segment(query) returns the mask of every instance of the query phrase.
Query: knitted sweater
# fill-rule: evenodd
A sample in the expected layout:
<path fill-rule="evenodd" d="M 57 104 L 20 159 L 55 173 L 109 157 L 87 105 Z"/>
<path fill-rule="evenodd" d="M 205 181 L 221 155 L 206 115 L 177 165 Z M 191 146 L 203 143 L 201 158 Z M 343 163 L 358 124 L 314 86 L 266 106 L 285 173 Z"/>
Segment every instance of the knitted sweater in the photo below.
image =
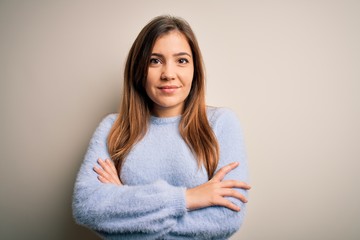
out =
<path fill-rule="evenodd" d="M 111 114 L 104 118 L 94 133 L 76 180 L 73 199 L 73 214 L 77 222 L 95 231 L 105 239 L 227 239 L 239 229 L 244 219 L 245 204 L 234 198 L 230 199 L 242 209 L 239 213 L 220 206 L 214 206 L 191 211 L 187 211 L 186 207 L 185 192 L 187 188 L 192 188 L 208 181 L 207 173 L 204 167 L 198 167 L 195 157 L 180 135 L 178 128 L 181 116 L 166 118 L 151 117 L 149 128 L 143 139 L 134 146 L 128 155 L 121 171 L 121 178 L 123 186 L 112 184 L 103 184 L 97 179 L 97 175 L 93 170 L 98 158 L 110 158 L 107 148 L 107 137 L 110 129 L 117 115 Z M 239 166 L 226 175 L 225 179 L 233 179 L 248 182 L 247 165 L 243 139 L 239 123 L 235 114 L 230 110 L 222 108 L 207 107 L 207 115 L 211 126 L 217 138 L 220 148 L 220 157 L 217 169 L 235 161 L 240 162 Z M 247 192 L 242 189 L 236 189 L 246 196 Z"/>

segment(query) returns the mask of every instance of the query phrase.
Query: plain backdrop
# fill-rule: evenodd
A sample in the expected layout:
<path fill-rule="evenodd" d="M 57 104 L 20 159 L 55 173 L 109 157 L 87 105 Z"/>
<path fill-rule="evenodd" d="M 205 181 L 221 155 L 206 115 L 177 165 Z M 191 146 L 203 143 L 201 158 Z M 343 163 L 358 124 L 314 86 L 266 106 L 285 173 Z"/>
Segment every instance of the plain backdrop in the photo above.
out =
<path fill-rule="evenodd" d="M 71 201 L 74 181 L 93 131 L 104 116 L 117 110 L 121 94 L 123 69 L 128 50 L 142 27 L 156 15 L 169 14 L 186 18 L 196 33 L 203 53 L 207 71 L 207 101 L 209 105 L 230 107 L 236 112 L 244 129 L 252 184 L 246 219 L 241 230 L 230 239 L 261 240 L 317 240 L 360 239 L 360 176 L 360 1 L 338 0 L 213 1 L 205 0 L 162 1 L 158 0 L 107 1 L 39 1 L 8 1 L 0 0 L 0 134 L 1 138 L 0 187 L 0 239 L 99 239 L 94 233 L 74 223 L 71 211 Z"/>

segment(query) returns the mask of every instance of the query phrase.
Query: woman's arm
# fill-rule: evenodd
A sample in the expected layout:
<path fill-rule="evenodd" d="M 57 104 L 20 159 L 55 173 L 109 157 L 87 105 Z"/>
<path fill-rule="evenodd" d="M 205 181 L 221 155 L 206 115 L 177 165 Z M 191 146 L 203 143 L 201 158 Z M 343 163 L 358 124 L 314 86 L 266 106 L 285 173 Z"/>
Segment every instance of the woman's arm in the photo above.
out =
<path fill-rule="evenodd" d="M 211 180 L 194 188 L 186 190 L 186 205 L 188 210 L 192 211 L 197 210 L 211 206 L 220 206 L 228 208 L 234 211 L 240 211 L 240 208 L 225 197 L 234 197 L 245 203 L 247 201 L 245 197 L 233 188 L 241 188 L 249 190 L 250 186 L 245 183 L 234 180 L 223 180 L 226 175 L 240 164 L 235 162 L 221 168 L 214 176 Z M 99 158 L 99 163 L 101 167 L 94 167 L 94 170 L 98 173 L 98 178 L 102 183 L 118 185 L 122 185 L 121 184 L 114 165 L 112 161 L 108 159 L 104 161 Z M 206 239 L 214 237 L 214 236 L 209 235 L 209 231 L 206 231 L 207 236 L 202 236 L 200 231 L 191 237 L 195 237 L 199 238 L 201 236 Z M 223 238 L 224 236 L 222 232 L 221 235 L 214 235 L 218 238 Z M 181 235 L 184 236 L 190 237 L 187 235 Z"/>
<path fill-rule="evenodd" d="M 239 165 L 239 163 L 235 162 L 223 167 L 214 175 L 212 179 L 205 183 L 193 188 L 186 190 L 186 206 L 187 210 L 191 211 L 212 206 L 221 206 L 226 207 L 234 211 L 240 211 L 240 207 L 224 197 L 234 197 L 245 203 L 247 202 L 246 197 L 232 188 L 242 188 L 248 190 L 252 187 L 244 182 L 233 180 L 224 180 L 224 177 L 231 171 Z M 122 186 L 122 184 L 117 173 L 115 165 L 110 159 L 103 160 L 99 158 L 98 162 L 100 167 L 95 166 L 94 171 L 98 174 L 98 178 L 102 183 Z"/>
<path fill-rule="evenodd" d="M 117 235 L 122 236 L 132 233 L 155 238 L 162 236 L 171 230 L 176 223 L 178 218 L 186 214 L 185 195 L 185 188 L 175 187 L 170 185 L 164 181 L 158 181 L 152 184 L 141 186 L 131 186 L 111 184 L 104 184 L 98 180 L 97 175 L 93 168 L 97 164 L 98 158 L 106 159 L 110 157 L 107 150 L 106 141 L 109 131 L 115 119 L 115 115 L 110 115 L 104 119 L 96 130 L 91 140 L 83 163 L 77 177 L 74 190 L 73 203 L 73 214 L 77 222 L 90 228 L 105 236 Z"/>

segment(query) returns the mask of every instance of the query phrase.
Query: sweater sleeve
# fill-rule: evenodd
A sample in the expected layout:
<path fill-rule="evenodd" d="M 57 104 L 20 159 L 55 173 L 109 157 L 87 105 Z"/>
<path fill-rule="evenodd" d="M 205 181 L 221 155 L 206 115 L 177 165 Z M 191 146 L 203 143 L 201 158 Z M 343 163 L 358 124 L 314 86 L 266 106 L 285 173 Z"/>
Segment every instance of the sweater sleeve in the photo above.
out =
<path fill-rule="evenodd" d="M 185 194 L 185 188 L 171 186 L 166 182 L 161 180 L 148 185 L 138 186 L 119 186 L 112 184 L 103 184 L 97 179 L 97 175 L 93 170 L 98 158 L 106 159 L 110 157 L 108 152 L 106 143 L 108 134 L 116 116 L 114 114 L 106 117 L 100 124 L 93 135 L 83 162 L 76 179 L 73 198 L 73 214 L 76 222 L 98 232 L 101 235 L 107 238 L 125 236 L 129 234 L 148 237 L 153 236 L 154 239 L 163 236 L 177 223 L 177 218 L 186 213 Z"/>
<path fill-rule="evenodd" d="M 209 207 L 189 212 L 178 220 L 178 224 L 173 228 L 170 234 L 172 236 L 183 236 L 192 237 L 198 239 L 227 239 L 238 230 L 244 220 L 245 210 L 245 204 L 239 200 L 234 198 L 229 199 L 241 208 L 240 212 L 236 212 L 224 207 L 218 206 Z M 213 129 L 218 139 L 220 150 L 220 156 L 219 163 L 217 170 L 230 163 L 236 161 L 240 163 L 238 167 L 233 170 L 225 176 L 224 180 L 230 179 L 248 182 L 248 169 L 244 144 L 243 136 L 238 119 L 234 113 L 228 109 L 220 108 L 215 111 L 213 118 L 217 119 L 213 124 Z M 244 195 L 247 196 L 247 191 L 242 189 L 235 189 Z"/>

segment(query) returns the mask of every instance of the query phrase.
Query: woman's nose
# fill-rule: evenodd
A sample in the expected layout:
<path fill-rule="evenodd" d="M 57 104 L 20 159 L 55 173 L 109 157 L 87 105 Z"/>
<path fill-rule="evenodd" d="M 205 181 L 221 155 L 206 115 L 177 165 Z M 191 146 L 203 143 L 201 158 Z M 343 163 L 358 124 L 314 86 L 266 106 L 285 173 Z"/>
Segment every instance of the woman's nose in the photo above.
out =
<path fill-rule="evenodd" d="M 161 80 L 171 80 L 175 79 L 175 73 L 174 68 L 171 64 L 167 64 L 163 66 L 163 70 L 161 76 Z"/>

